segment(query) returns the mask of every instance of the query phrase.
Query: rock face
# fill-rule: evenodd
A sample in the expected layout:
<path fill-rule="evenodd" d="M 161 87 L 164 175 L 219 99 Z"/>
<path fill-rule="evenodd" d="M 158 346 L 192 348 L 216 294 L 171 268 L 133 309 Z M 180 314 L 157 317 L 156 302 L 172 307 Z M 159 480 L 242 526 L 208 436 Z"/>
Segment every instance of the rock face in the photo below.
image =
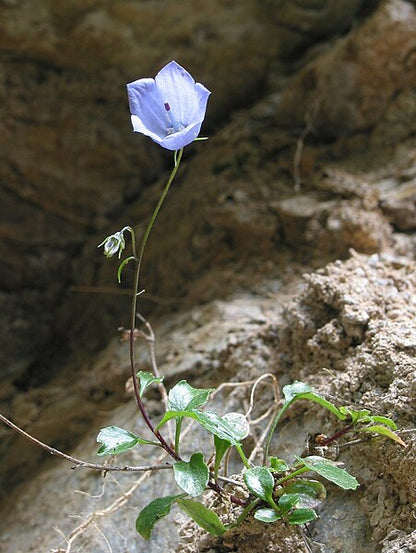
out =
<path fill-rule="evenodd" d="M 114 338 L 116 327 L 128 324 L 130 274 L 127 266 L 121 287 L 115 286 L 116 262 L 106 260 L 96 246 L 106 236 L 128 224 L 142 232 L 171 168 L 171 154 L 131 131 L 124 84 L 141 76 L 152 76 L 167 62 L 174 58 L 212 91 L 203 132 L 211 139 L 188 147 L 176 181 L 159 216 L 144 259 L 140 310 L 149 317 L 156 331 L 158 361 L 169 387 L 182 377 L 201 388 L 273 373 L 281 386 L 299 378 L 341 402 L 391 415 L 405 431 L 414 427 L 415 281 L 415 65 L 416 7 L 405 0 L 365 1 L 305 0 L 270 2 L 266 0 L 155 2 L 89 0 L 53 1 L 5 0 L 0 3 L 0 184 L 1 236 L 0 301 L 2 386 L 0 392 L 0 411 L 46 443 L 95 460 L 95 437 L 100 427 L 111 423 L 141 430 L 126 382 L 129 376 L 127 347 Z M 135 477 L 71 471 L 57 460 L 42 464 L 45 454 L 1 426 L 3 508 L 0 550 L 9 553 L 37 551 L 143 551 L 133 527 L 138 510 L 160 492 L 172 493 L 168 471 L 136 482 Z M 413 519 L 415 468 L 414 433 L 403 434 L 408 449 L 378 440 L 343 449 L 341 459 L 360 480 L 360 490 L 352 496 L 332 490 L 311 535 L 325 552 L 399 553 L 416 548 Z M 220 543 L 203 535 L 185 521 L 179 533 L 170 523 L 149 543 L 148 551 L 242 551 L 243 543 L 257 544 L 260 530 L 254 525 Z M 307 406 L 290 417 L 273 446 L 283 456 L 301 452 L 308 432 L 334 432 L 334 421 Z M 245 411 L 249 391 L 219 395 L 214 401 L 219 409 Z M 119 462 L 139 464 L 154 458 L 155 452 L 133 451 Z M 300 551 L 299 536 L 279 534 L 285 551 Z M 189 444 L 211 454 L 206 438 L 193 434 Z M 276 528 L 262 534 L 262 551 L 276 542 Z M 151 395 L 146 399 L 153 417 L 160 416 L 159 400 Z M 147 349 L 138 343 L 138 365 L 148 367 Z M 267 392 L 255 402 L 261 412 L 269 399 Z M 118 509 L 120 494 L 125 493 L 125 509 Z"/>
<path fill-rule="evenodd" d="M 71 264 L 80 256 L 86 237 L 92 235 L 99 241 L 125 205 L 142 196 L 146 188 L 163 170 L 162 152 L 131 133 L 125 84 L 141 76 L 151 76 L 170 59 L 176 58 L 209 87 L 215 88 L 215 96 L 210 106 L 211 127 L 233 109 L 251 102 L 260 95 L 271 53 L 263 44 L 265 26 L 250 16 L 257 3 L 248 1 L 232 9 L 222 2 L 184 2 L 172 9 L 154 3 L 125 1 L 115 2 L 40 2 L 35 9 L 29 0 L 0 4 L 1 97 L 1 202 L 2 208 L 1 245 L 2 267 L 0 271 L 2 326 L 5 330 L 0 359 L 8 374 L 25 381 L 25 370 L 36 364 L 41 350 L 54 339 L 65 340 L 56 318 L 73 277 Z M 247 58 L 245 70 L 249 78 L 243 77 L 240 64 L 241 57 Z M 95 246 L 88 254 L 88 259 L 96 255 Z"/>

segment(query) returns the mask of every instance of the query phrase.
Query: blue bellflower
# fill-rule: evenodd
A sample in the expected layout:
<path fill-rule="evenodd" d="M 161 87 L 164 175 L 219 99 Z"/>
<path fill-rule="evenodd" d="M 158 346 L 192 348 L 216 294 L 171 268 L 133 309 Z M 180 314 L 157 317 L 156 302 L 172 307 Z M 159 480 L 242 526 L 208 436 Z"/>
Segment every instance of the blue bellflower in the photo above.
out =
<path fill-rule="evenodd" d="M 196 82 L 190 74 L 175 61 L 171 61 L 159 71 L 155 78 L 143 78 L 130 83 L 127 87 L 133 130 L 149 137 L 164 148 L 175 151 L 179 150 L 195 140 L 198 135 L 205 116 L 207 103 L 210 91 L 201 84 Z"/>

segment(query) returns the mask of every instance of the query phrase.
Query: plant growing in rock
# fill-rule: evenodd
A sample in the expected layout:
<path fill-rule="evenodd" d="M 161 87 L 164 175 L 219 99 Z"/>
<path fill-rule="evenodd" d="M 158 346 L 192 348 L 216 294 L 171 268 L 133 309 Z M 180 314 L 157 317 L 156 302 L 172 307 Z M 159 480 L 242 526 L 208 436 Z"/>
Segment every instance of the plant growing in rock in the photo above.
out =
<path fill-rule="evenodd" d="M 204 409 L 213 389 L 195 389 L 184 380 L 177 383 L 167 394 L 166 412 L 156 426 L 149 418 L 143 399 L 143 394 L 147 388 L 155 383 L 163 387 L 162 380 L 154 363 L 153 372 L 136 371 L 133 346 L 139 288 L 140 269 L 146 244 L 157 215 L 177 172 L 185 146 L 198 138 L 210 92 L 202 85 L 195 82 L 188 72 L 175 62 L 171 62 L 159 72 L 155 79 L 140 79 L 127 86 L 134 131 L 143 133 L 165 148 L 174 151 L 174 167 L 145 231 L 139 251 L 136 251 L 136 240 L 133 227 L 127 227 L 107 238 L 101 244 L 107 257 L 117 254 L 120 258 L 125 247 L 124 233 L 129 231 L 132 241 L 132 255 L 122 261 L 118 270 L 118 282 L 127 263 L 136 263 L 129 335 L 131 370 L 137 404 L 147 425 L 153 434 L 156 441 L 148 441 L 126 430 L 113 426 L 102 429 L 96 440 L 102 444 L 97 455 L 119 454 L 139 445 L 160 445 L 173 459 L 173 475 L 181 493 L 155 499 L 141 511 L 136 521 L 136 529 L 144 538 L 148 539 L 156 522 L 168 514 L 174 502 L 208 532 L 220 536 L 231 527 L 240 524 L 251 512 L 255 519 L 267 523 L 282 520 L 293 525 L 305 524 L 317 518 L 315 508 L 326 496 L 325 485 L 307 475 L 330 481 L 344 489 L 356 489 L 359 483 L 337 463 L 321 456 L 313 455 L 297 457 L 290 465 L 284 460 L 269 455 L 270 442 L 278 424 L 285 412 L 295 401 L 303 399 L 315 402 L 327 409 L 346 425 L 331 438 L 320 437 L 320 445 L 324 446 L 350 432 L 364 432 L 386 436 L 404 445 L 395 432 L 397 426 L 390 418 L 372 415 L 366 410 L 355 411 L 346 407 L 337 407 L 315 392 L 306 384 L 297 382 L 283 389 L 285 402 L 271 424 L 266 441 L 262 466 L 253 466 L 244 453 L 242 443 L 249 433 L 249 426 L 244 414 L 234 412 L 223 415 Z M 215 454 L 212 468 L 205 462 L 203 453 L 196 451 L 186 461 L 180 454 L 182 424 L 185 418 L 192 419 L 212 435 Z M 243 478 L 248 494 L 247 500 L 243 500 L 222 488 L 219 479 L 222 459 L 234 447 L 242 460 Z M 206 489 L 214 490 L 220 497 L 228 496 L 229 501 L 241 507 L 241 513 L 231 525 L 224 525 L 217 514 L 193 498 L 202 496 Z M 163 437 L 162 430 L 172 419 L 175 424 L 175 439 L 172 445 Z"/>
<path fill-rule="evenodd" d="M 43 443 L 16 426 L 2 415 L 0 417 L 4 422 L 51 453 L 66 459 L 79 466 L 108 471 L 141 471 L 171 469 L 179 493 L 154 499 L 137 515 L 136 530 L 148 540 L 156 523 L 170 512 L 172 505 L 176 504 L 206 531 L 218 536 L 239 525 L 249 516 L 266 524 L 282 521 L 290 525 L 303 525 L 317 518 L 316 507 L 326 498 L 326 490 L 321 480 L 328 481 L 345 490 L 355 490 L 359 484 L 356 478 L 348 473 L 340 463 L 313 453 L 300 455 L 290 462 L 270 454 L 270 443 L 279 423 L 289 408 L 297 401 L 306 400 L 317 404 L 331 413 L 342 426 L 331 436 L 317 436 L 314 443 L 322 449 L 349 433 L 356 433 L 389 438 L 404 446 L 404 442 L 396 433 L 396 425 L 390 418 L 371 414 L 367 409 L 355 410 L 345 406 L 338 407 L 303 382 L 296 382 L 283 388 L 284 401 L 279 410 L 272 415 L 264 445 L 262 464 L 254 465 L 244 452 L 243 443 L 250 430 L 246 416 L 236 412 L 221 414 L 206 408 L 214 389 L 196 389 L 183 379 L 166 392 L 153 355 L 152 372 L 137 370 L 134 343 L 137 337 L 153 338 L 136 328 L 137 318 L 144 322 L 138 312 L 138 299 L 144 291 L 140 289 L 140 273 L 145 250 L 151 231 L 181 163 L 184 147 L 196 140 L 204 140 L 198 137 L 204 119 L 210 91 L 195 81 L 184 68 L 172 60 L 152 79 L 140 79 L 127 85 L 133 130 L 147 136 L 164 148 L 173 151 L 173 167 L 139 245 L 133 227 L 127 226 L 106 238 L 100 245 L 107 257 L 117 256 L 120 261 L 116 278 L 120 283 L 125 266 L 134 265 L 134 271 L 129 330 L 125 331 L 129 344 L 130 366 L 135 398 L 139 410 L 152 435 L 152 439 L 145 439 L 128 430 L 113 425 L 102 429 L 97 436 L 99 456 L 119 455 L 138 446 L 156 446 L 162 448 L 172 460 L 170 464 L 139 467 L 118 467 L 86 462 L 65 454 Z M 214 454 L 210 463 L 205 460 L 202 451 L 194 451 L 187 459 L 181 456 L 184 419 L 192 420 L 211 436 Z M 221 499 L 236 507 L 234 521 L 225 523 L 214 511 L 198 500 L 208 490 L 212 490 Z M 148 388 L 155 385 L 159 387 L 166 404 L 165 412 L 158 422 L 153 421 L 147 410 L 144 394 Z M 233 448 L 240 455 L 242 476 L 239 481 L 225 477 L 223 473 L 224 460 Z M 128 235 L 131 243 L 131 254 L 123 258 Z M 165 430 L 173 422 L 174 438 L 166 437 Z M 244 486 L 243 498 L 240 490 Z"/>

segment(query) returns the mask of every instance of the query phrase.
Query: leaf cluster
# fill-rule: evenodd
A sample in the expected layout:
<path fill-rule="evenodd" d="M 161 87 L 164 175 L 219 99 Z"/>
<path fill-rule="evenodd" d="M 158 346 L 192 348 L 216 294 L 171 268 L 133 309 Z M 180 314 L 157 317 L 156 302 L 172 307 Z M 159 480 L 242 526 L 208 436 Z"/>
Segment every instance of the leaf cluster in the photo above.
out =
<path fill-rule="evenodd" d="M 176 461 L 172 465 L 174 479 L 181 492 L 175 495 L 157 498 L 148 504 L 139 514 L 136 521 L 137 532 L 145 539 L 149 539 L 156 523 L 168 514 L 175 503 L 206 531 L 218 536 L 240 523 L 251 513 L 255 519 L 265 523 L 272 523 L 280 520 L 292 525 L 302 525 L 317 518 L 316 507 L 326 498 L 326 490 L 321 480 L 328 481 L 345 490 L 355 490 L 360 483 L 338 463 L 319 456 L 295 457 L 292 464 L 268 454 L 270 441 L 282 416 L 295 401 L 302 400 L 312 401 L 331 412 L 345 427 L 337 436 L 350 432 L 363 432 L 386 437 L 400 444 L 406 445 L 395 432 L 397 426 L 390 418 L 371 414 L 366 410 L 355 410 L 348 407 L 338 407 L 320 395 L 305 383 L 296 382 L 283 388 L 284 403 L 274 419 L 266 442 L 263 466 L 253 466 L 247 459 L 242 448 L 242 442 L 249 432 L 249 425 L 244 415 L 232 412 L 221 416 L 204 408 L 213 389 L 195 389 L 184 380 L 180 380 L 169 392 L 166 411 L 154 430 L 159 433 L 167 423 L 173 420 L 175 424 L 175 449 Z M 225 455 L 233 446 L 239 454 L 244 468 L 243 477 L 248 497 L 236 522 L 231 525 L 224 525 L 215 513 L 197 500 L 209 487 L 221 494 L 225 492 L 218 485 L 219 472 Z M 182 423 L 185 418 L 193 419 L 212 436 L 215 453 L 213 464 L 210 468 L 201 452 L 194 452 L 187 461 L 180 457 L 180 447 Z M 114 425 L 101 430 L 96 440 L 102 444 L 97 455 L 117 455 L 140 445 L 161 445 L 157 442 L 145 439 Z M 150 373 L 141 371 L 137 375 L 139 379 L 141 397 L 148 387 L 162 381 Z"/>

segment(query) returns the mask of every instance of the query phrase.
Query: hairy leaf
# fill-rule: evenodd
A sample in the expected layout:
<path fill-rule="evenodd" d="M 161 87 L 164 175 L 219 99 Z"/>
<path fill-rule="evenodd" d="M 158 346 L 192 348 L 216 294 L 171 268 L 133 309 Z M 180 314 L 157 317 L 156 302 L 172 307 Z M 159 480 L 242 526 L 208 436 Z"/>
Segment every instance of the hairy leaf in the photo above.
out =
<path fill-rule="evenodd" d="M 284 386 L 282 391 L 286 402 L 291 401 L 297 395 L 306 393 L 313 392 L 313 390 L 308 384 L 298 381 L 294 381 L 292 384 Z"/>
<path fill-rule="evenodd" d="M 383 416 L 372 415 L 371 418 L 370 416 L 372 422 L 380 424 L 387 426 L 393 430 L 397 430 L 397 426 L 393 420 L 387 417 Z"/>
<path fill-rule="evenodd" d="M 300 500 L 301 499 L 300 494 L 294 493 L 286 493 L 280 497 L 278 502 L 278 506 L 283 514 L 286 514 L 298 504 L 299 504 Z"/>
<path fill-rule="evenodd" d="M 316 498 L 318 500 L 322 500 L 326 498 L 326 490 L 322 483 L 318 481 L 306 479 L 298 478 L 284 488 L 285 492 L 291 494 L 298 493 L 296 494 L 306 495 L 312 498 Z"/>
<path fill-rule="evenodd" d="M 299 381 L 295 381 L 293 384 L 285 386 L 283 389 L 283 393 L 287 403 L 289 403 L 299 399 L 304 399 L 312 401 L 320 405 L 330 411 L 340 420 L 345 420 L 346 414 L 344 413 L 333 404 L 321 396 L 308 385 Z"/>

